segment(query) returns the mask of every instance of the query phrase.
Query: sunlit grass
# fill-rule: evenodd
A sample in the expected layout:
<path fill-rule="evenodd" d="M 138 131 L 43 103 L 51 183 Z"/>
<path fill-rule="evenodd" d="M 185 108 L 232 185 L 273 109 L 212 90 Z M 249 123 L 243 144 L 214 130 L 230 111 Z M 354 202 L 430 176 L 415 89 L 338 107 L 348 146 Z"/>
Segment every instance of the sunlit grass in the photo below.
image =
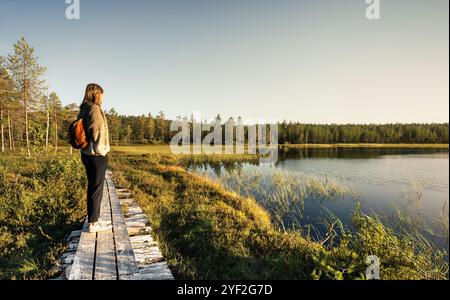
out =
<path fill-rule="evenodd" d="M 357 191 L 350 186 L 325 178 L 321 178 L 298 173 L 292 173 L 286 174 L 279 171 L 267 174 L 258 169 L 253 169 L 250 171 L 242 172 L 238 169 L 222 170 L 219 172 L 213 172 L 208 169 L 192 169 L 201 176 L 206 176 L 220 183 L 225 188 L 232 190 L 244 197 L 250 197 L 254 199 L 267 210 L 269 211 L 274 221 L 276 227 L 283 230 L 293 229 L 285 225 L 286 220 L 293 226 L 300 224 L 303 217 L 303 213 L 305 205 L 305 201 L 334 201 L 346 197 L 357 198 Z"/>
<path fill-rule="evenodd" d="M 113 154 L 115 152 L 125 152 L 129 154 L 169 154 L 171 153 L 170 146 L 168 145 L 132 145 L 128 146 L 111 146 Z"/>
<path fill-rule="evenodd" d="M 64 238 L 71 230 L 78 229 L 85 214 L 85 180 L 84 169 L 78 157 L 57 155 L 42 153 L 27 159 L 20 154 L 9 154 L 0 155 L 0 279 L 47 279 L 55 275 L 53 268 L 65 247 Z"/>
<path fill-rule="evenodd" d="M 235 190 L 211 179 L 188 172 L 174 155 L 115 156 L 112 163 L 118 184 L 131 189 L 135 198 L 149 217 L 152 227 L 171 268 L 177 278 L 182 279 L 365 279 L 366 259 L 370 254 L 380 257 L 382 279 L 448 279 L 448 263 L 444 260 L 445 253 L 411 235 L 398 233 L 374 216 L 365 215 L 356 207 L 353 217 L 354 232 L 347 230 L 340 220 L 329 211 L 321 221 L 327 232 L 319 239 L 313 239 L 314 225 L 300 231 L 284 229 L 274 223 L 270 212 L 257 203 L 254 197 L 246 197 L 253 190 L 259 191 L 258 184 L 244 178 L 237 184 L 242 190 Z M 277 175 L 273 179 L 273 190 L 289 202 L 294 202 L 290 197 L 301 191 L 308 193 L 318 201 L 324 197 L 339 197 L 348 191 L 329 181 L 295 181 L 290 188 L 290 179 L 281 178 Z M 298 182 L 305 187 L 292 193 Z M 278 203 L 278 198 L 269 195 L 269 199 Z M 296 202 L 301 202 L 299 197 Z"/>

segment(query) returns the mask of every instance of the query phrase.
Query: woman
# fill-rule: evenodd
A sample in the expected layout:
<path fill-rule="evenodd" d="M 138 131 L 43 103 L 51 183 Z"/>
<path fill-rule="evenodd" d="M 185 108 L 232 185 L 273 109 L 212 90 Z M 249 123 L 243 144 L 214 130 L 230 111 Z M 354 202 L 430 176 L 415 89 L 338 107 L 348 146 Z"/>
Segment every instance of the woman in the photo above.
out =
<path fill-rule="evenodd" d="M 106 116 L 101 108 L 102 102 L 103 90 L 99 85 L 91 83 L 87 85 L 83 102 L 80 107 L 80 112 L 78 117 L 83 119 L 86 136 L 88 140 L 88 144 L 85 148 L 81 149 L 81 155 L 82 161 L 85 167 L 88 181 L 87 198 L 87 205 L 89 228 L 89 232 L 96 232 L 108 230 L 112 228 L 111 224 L 102 223 L 98 221 L 99 217 L 106 171 L 108 163 L 108 158 L 107 154 L 110 150 L 109 141 L 109 134 Z"/>

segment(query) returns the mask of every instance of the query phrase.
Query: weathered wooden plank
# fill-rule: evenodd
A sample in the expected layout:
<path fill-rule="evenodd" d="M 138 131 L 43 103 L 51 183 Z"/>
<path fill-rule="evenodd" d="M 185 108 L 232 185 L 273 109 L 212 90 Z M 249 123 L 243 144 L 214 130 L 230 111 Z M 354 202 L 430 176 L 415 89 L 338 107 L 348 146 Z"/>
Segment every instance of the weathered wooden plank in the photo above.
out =
<path fill-rule="evenodd" d="M 148 247 L 138 248 L 134 249 L 135 259 L 136 261 L 139 265 L 144 264 L 149 264 L 163 261 L 164 259 L 158 246 L 150 246 L 152 247 Z"/>
<path fill-rule="evenodd" d="M 70 280 L 93 280 L 93 271 L 94 259 L 96 240 L 96 234 L 87 232 L 88 228 L 88 222 L 87 217 L 83 227 L 78 246 L 68 278 Z"/>
<path fill-rule="evenodd" d="M 97 243 L 95 264 L 94 275 L 94 280 L 106 280 L 117 279 L 116 262 L 114 239 L 112 230 L 98 232 L 97 237 Z M 103 192 L 103 196 L 101 206 L 99 221 L 102 222 L 107 223 L 111 222 L 111 209 L 107 186 L 105 183 Z"/>
<path fill-rule="evenodd" d="M 136 273 L 134 274 L 125 274 L 120 277 L 119 280 L 142 280 L 142 276 L 141 273 Z"/>
<path fill-rule="evenodd" d="M 143 212 L 139 205 L 135 203 L 130 203 L 127 207 L 126 217 L 137 215 L 139 215 L 143 214 Z M 121 204 L 123 204 L 122 202 Z"/>
<path fill-rule="evenodd" d="M 81 231 L 83 230 L 75 230 L 71 232 L 67 239 L 67 241 L 70 241 L 77 238 L 78 238 L 78 240 L 81 235 Z"/>
<path fill-rule="evenodd" d="M 148 234 L 151 232 L 151 227 L 149 226 L 132 226 L 132 224 L 126 224 L 129 237 L 130 236 L 134 236 Z"/>
<path fill-rule="evenodd" d="M 115 242 L 118 272 L 119 279 L 138 279 L 139 275 L 139 270 L 136 263 L 132 246 L 129 238 L 127 229 L 121 206 L 119 202 L 118 196 L 111 178 L 108 173 L 106 179 L 110 198 Z M 127 275 L 136 275 L 134 276 L 125 276 Z"/>
<path fill-rule="evenodd" d="M 61 262 L 64 264 L 70 264 L 74 261 L 75 255 L 76 254 L 72 252 L 71 254 L 70 252 L 68 253 L 63 254 L 61 258 Z"/>
<path fill-rule="evenodd" d="M 97 280 L 104 279 L 112 280 L 119 279 L 124 280 L 155 279 L 174 279 L 165 262 L 161 262 L 163 258 L 157 244 L 150 235 L 132 237 L 130 240 L 129 233 L 130 229 L 140 233 L 150 231 L 147 217 L 133 199 L 124 199 L 128 206 L 129 218 L 124 217 L 119 196 L 112 180 L 110 170 L 106 175 L 106 183 L 104 189 L 104 197 L 102 203 L 99 221 L 113 223 L 113 230 L 91 234 L 87 232 L 87 219 L 83 227 L 73 265 L 66 269 L 69 279 L 93 279 Z M 70 237 L 75 246 L 77 233 Z M 128 190 L 120 190 L 125 196 L 129 196 Z"/>
<path fill-rule="evenodd" d="M 66 252 L 73 251 L 75 252 L 77 250 L 79 242 L 79 240 L 75 240 L 75 239 L 73 240 L 69 243 L 68 243 L 67 247 Z"/>
<path fill-rule="evenodd" d="M 131 215 L 125 218 L 125 221 L 128 222 L 140 222 L 144 224 L 144 225 L 148 224 L 148 219 L 146 215 L 142 213 L 141 214 L 137 214 Z"/>
<path fill-rule="evenodd" d="M 135 200 L 132 198 L 126 198 L 122 199 L 119 199 L 119 202 L 122 204 L 129 204 L 127 205 L 135 203 Z"/>
<path fill-rule="evenodd" d="M 106 280 L 117 279 L 116 265 L 115 256 L 115 251 L 112 230 L 108 231 L 103 231 L 98 233 L 97 240 L 97 251 L 95 263 L 94 280 Z"/>
<path fill-rule="evenodd" d="M 156 242 L 155 242 L 150 234 L 146 234 L 148 235 L 142 235 L 130 237 L 130 240 L 132 244 L 133 248 L 134 248 L 135 245 L 139 245 L 143 243 L 146 244 L 151 244 L 155 243 L 156 245 Z"/>
<path fill-rule="evenodd" d="M 146 215 L 144 214 L 135 214 L 137 215 L 132 215 L 128 217 L 125 218 L 125 221 L 126 225 L 129 229 L 134 228 L 139 228 L 139 230 L 137 231 L 141 231 L 140 227 L 141 228 L 145 228 L 146 227 L 148 223 L 148 219 Z"/>
<path fill-rule="evenodd" d="M 140 268 L 141 275 L 141 279 L 144 280 L 173 280 L 174 278 L 168 267 L 166 262 L 159 262 L 161 263 L 156 263 L 148 265 L 145 266 Z"/>

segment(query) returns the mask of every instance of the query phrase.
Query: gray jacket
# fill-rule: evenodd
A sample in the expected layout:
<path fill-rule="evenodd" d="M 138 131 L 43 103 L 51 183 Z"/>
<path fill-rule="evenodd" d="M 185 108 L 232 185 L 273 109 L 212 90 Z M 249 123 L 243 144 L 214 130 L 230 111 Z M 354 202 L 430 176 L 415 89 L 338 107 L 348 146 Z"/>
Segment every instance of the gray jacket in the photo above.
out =
<path fill-rule="evenodd" d="M 107 121 L 106 117 L 103 111 L 99 105 L 92 103 L 88 102 L 84 102 L 80 107 L 79 118 L 83 118 L 84 128 L 89 142 L 86 148 L 81 149 L 81 153 L 88 155 L 95 155 L 106 156 L 110 150 L 109 139 L 109 133 Z"/>

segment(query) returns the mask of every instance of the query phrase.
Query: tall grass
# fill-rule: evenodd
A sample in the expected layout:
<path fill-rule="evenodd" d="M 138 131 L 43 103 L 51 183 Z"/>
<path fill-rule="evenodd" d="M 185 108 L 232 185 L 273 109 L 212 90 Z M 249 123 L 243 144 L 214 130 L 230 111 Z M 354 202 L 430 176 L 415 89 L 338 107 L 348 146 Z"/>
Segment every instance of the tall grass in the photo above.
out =
<path fill-rule="evenodd" d="M 241 196 L 253 198 L 269 212 L 273 219 L 276 227 L 282 230 L 295 229 L 296 226 L 301 223 L 305 206 L 305 201 L 334 201 L 346 197 L 357 198 L 357 192 L 354 188 L 326 178 L 321 178 L 298 173 L 285 173 L 278 171 L 269 173 L 265 173 L 258 169 L 251 169 L 244 172 L 238 169 L 224 170 L 220 172 L 213 172 L 209 169 L 193 169 L 196 173 L 202 176 L 206 176 L 218 182 L 226 188 L 235 191 Z"/>
<path fill-rule="evenodd" d="M 437 248 L 448 249 L 449 241 L 449 227 L 448 200 L 444 200 L 442 209 L 440 215 L 433 216 L 431 223 L 426 223 L 423 211 L 423 193 L 420 183 L 413 181 L 410 185 L 409 189 L 403 190 L 402 197 L 400 204 L 392 207 L 392 213 L 383 215 L 379 218 L 397 233 L 407 236 L 419 247 L 423 249 L 428 248 L 440 250 Z M 444 254 L 448 259 L 448 252 Z"/>
<path fill-rule="evenodd" d="M 412 239 L 406 235 L 398 234 L 379 219 L 362 213 L 357 206 L 353 216 L 354 230 L 350 232 L 330 213 L 326 215 L 324 226 L 329 230 L 322 240 L 314 240 L 304 231 L 285 230 L 275 225 L 268 211 L 258 204 L 253 197 L 246 197 L 245 191 L 258 190 L 258 184 L 251 185 L 242 179 L 243 184 L 238 183 L 244 193 L 234 191 L 216 181 L 188 172 L 176 157 L 171 155 L 137 156 L 114 156 L 111 162 L 119 184 L 131 189 L 136 199 L 149 217 L 153 229 L 175 277 L 181 279 L 365 279 L 366 256 L 377 255 L 381 262 L 381 275 L 383 279 L 448 279 L 448 263 L 443 259 L 442 252 L 437 252 L 429 248 L 417 248 Z M 306 190 L 317 188 L 317 192 L 309 192 L 319 200 L 324 196 L 338 196 L 344 192 L 329 182 L 312 181 L 304 185 Z M 295 186 L 287 189 L 285 180 L 275 177 L 273 186 L 285 199 L 289 199 Z"/>
<path fill-rule="evenodd" d="M 209 169 L 198 169 L 197 173 L 202 176 L 206 176 L 222 184 L 225 188 L 236 192 L 241 196 L 253 198 L 266 209 L 270 212 L 274 224 L 278 230 L 295 230 L 324 245 L 334 245 L 351 230 L 327 208 L 323 207 L 324 216 L 319 218 L 318 222 L 314 224 L 305 222 L 303 214 L 305 207 L 305 201 L 322 202 L 336 201 L 345 197 L 353 200 L 355 204 L 359 203 L 358 191 L 353 187 L 325 178 L 310 176 L 297 172 L 284 173 L 279 171 L 271 173 L 265 173 L 258 169 L 251 169 L 244 172 L 233 170 L 229 171 L 213 172 Z M 440 218 L 436 216 L 434 224 L 426 224 L 423 214 L 422 186 L 417 182 L 411 182 L 410 186 L 403 190 L 402 197 L 399 205 L 392 205 L 391 212 L 379 215 L 372 212 L 372 218 L 378 220 L 381 225 L 389 229 L 400 238 L 407 238 L 415 248 L 422 253 L 426 253 L 440 257 L 448 258 L 448 232 L 448 216 L 447 201 L 445 201 Z M 289 227 L 284 224 L 289 223 Z"/>

